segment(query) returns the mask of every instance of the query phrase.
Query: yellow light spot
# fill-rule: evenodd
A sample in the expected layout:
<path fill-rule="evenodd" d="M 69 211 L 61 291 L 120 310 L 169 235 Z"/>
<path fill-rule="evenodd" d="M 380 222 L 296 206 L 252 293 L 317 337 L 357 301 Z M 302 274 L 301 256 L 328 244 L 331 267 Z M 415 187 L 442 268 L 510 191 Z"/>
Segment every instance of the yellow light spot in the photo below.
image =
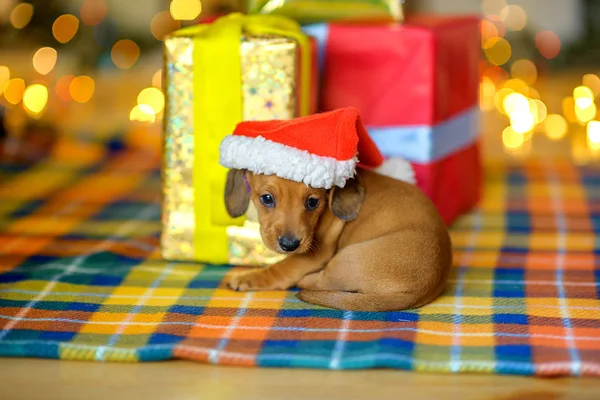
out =
<path fill-rule="evenodd" d="M 38 50 L 35 54 L 33 58 L 33 65 L 36 71 L 41 74 L 45 75 L 52 71 L 56 64 L 57 60 L 57 51 L 50 47 L 43 47 Z"/>
<path fill-rule="evenodd" d="M 573 96 L 575 100 L 575 104 L 576 108 L 585 109 L 589 107 L 593 104 L 595 97 L 593 91 L 589 88 L 585 86 L 580 86 L 575 88 L 573 92 Z"/>
<path fill-rule="evenodd" d="M 503 86 L 505 88 L 507 88 L 524 95 L 528 94 L 529 90 L 528 86 L 523 80 L 514 78 L 516 79 L 510 79 L 505 82 Z"/>
<path fill-rule="evenodd" d="M 124 69 L 128 69 L 132 67 L 136 63 L 138 59 L 140 54 L 140 50 L 138 46 L 134 41 L 127 39 L 116 42 L 111 51 L 111 57 L 114 64 L 119 68 Z"/>
<path fill-rule="evenodd" d="M 79 22 L 78 18 L 70 14 L 62 15 L 56 19 L 53 25 L 52 30 L 54 36 L 57 41 L 64 44 L 68 42 L 74 37 L 78 30 L 79 26 Z"/>
<path fill-rule="evenodd" d="M 23 105 L 25 109 L 35 115 L 41 113 L 46 106 L 48 99 L 48 91 L 46 87 L 40 84 L 33 84 L 26 89 L 23 96 Z"/>
<path fill-rule="evenodd" d="M 531 131 L 535 125 L 535 118 L 529 109 L 523 110 L 520 109 L 510 114 L 510 120 L 511 126 L 514 131 L 519 134 L 524 134 Z"/>
<path fill-rule="evenodd" d="M 162 87 L 162 69 L 160 69 L 153 75 L 152 82 L 152 86 L 157 87 L 155 88 L 161 89 Z"/>
<path fill-rule="evenodd" d="M 596 117 L 597 109 L 594 103 L 593 103 L 588 107 L 584 109 L 578 108 L 580 107 L 575 107 L 575 114 L 577 119 L 580 123 L 584 124 L 592 120 Z"/>
<path fill-rule="evenodd" d="M 21 101 L 25 87 L 25 83 L 23 79 L 19 78 L 15 78 L 10 80 L 5 84 L 4 89 L 4 95 L 6 100 L 10 103 L 16 105 Z"/>
<path fill-rule="evenodd" d="M 81 103 L 85 103 L 89 101 L 93 95 L 95 88 L 95 83 L 93 79 L 87 76 L 78 76 L 72 80 L 69 86 L 69 92 L 71 96 L 76 102 Z"/>
<path fill-rule="evenodd" d="M 534 116 L 535 124 L 537 125 L 543 123 L 547 116 L 547 108 L 545 104 L 540 100 L 535 99 L 537 100 L 529 100 L 530 109 L 533 116 Z"/>
<path fill-rule="evenodd" d="M 511 73 L 514 78 L 520 79 L 528 85 L 532 85 L 536 82 L 538 73 L 535 64 L 529 60 L 523 59 L 514 62 L 511 66 Z"/>
<path fill-rule="evenodd" d="M 563 114 L 567 120 L 571 123 L 576 123 L 577 121 L 577 117 L 575 113 L 575 103 L 573 97 L 567 97 L 563 99 L 562 104 Z"/>
<path fill-rule="evenodd" d="M 175 20 L 194 20 L 201 14 L 202 8 L 200 0 L 172 0 L 170 7 L 170 12 L 172 16 Z"/>
<path fill-rule="evenodd" d="M 499 112 L 505 114 L 504 105 L 504 101 L 506 97 L 515 92 L 511 89 L 505 88 L 499 89 L 496 93 L 494 101 L 495 101 L 495 105 Z"/>
<path fill-rule="evenodd" d="M 504 129 L 502 136 L 502 140 L 505 147 L 509 149 L 514 150 L 520 148 L 523 144 L 525 140 L 524 135 L 516 133 L 510 126 Z"/>
<path fill-rule="evenodd" d="M 500 37 L 498 29 L 495 23 L 484 18 L 481 22 L 480 29 L 481 33 L 482 45 L 486 43 L 487 41 L 491 39 Z"/>
<path fill-rule="evenodd" d="M 527 16 L 524 10 L 520 6 L 516 5 L 508 5 L 501 9 L 500 16 L 502 20 L 506 25 L 509 30 L 515 31 L 519 31 L 525 28 L 527 21 Z"/>
<path fill-rule="evenodd" d="M 538 91 L 533 88 L 529 88 L 528 91 L 528 97 L 530 97 L 532 99 L 540 99 L 540 95 Z"/>
<path fill-rule="evenodd" d="M 107 14 L 108 8 L 104 0 L 86 0 L 84 4 L 81 6 L 80 13 L 80 17 L 83 23 L 90 26 L 97 25 L 103 21 Z"/>
<path fill-rule="evenodd" d="M 18 29 L 22 29 L 28 25 L 33 15 L 34 9 L 33 5 L 26 3 L 21 3 L 16 6 L 12 11 L 10 15 L 10 21 L 14 28 Z"/>
<path fill-rule="evenodd" d="M 483 78 L 480 84 L 480 108 L 485 111 L 491 111 L 494 107 L 494 98 L 496 91 L 495 85 L 491 79 L 487 77 L 483 77 Z"/>
<path fill-rule="evenodd" d="M 163 93 L 158 89 L 153 87 L 151 88 L 147 88 L 141 91 L 139 95 L 137 100 L 139 105 L 147 105 L 153 110 L 153 114 L 157 114 L 161 112 L 164 108 L 164 98 Z"/>
<path fill-rule="evenodd" d="M 173 18 L 169 11 L 163 11 L 156 14 L 152 19 L 150 27 L 152 35 L 158 40 L 162 40 L 168 35 L 181 27 L 181 23 Z"/>
<path fill-rule="evenodd" d="M 561 42 L 559 38 L 556 34 L 551 31 L 546 30 L 541 32 L 537 33 L 535 39 L 538 50 L 542 56 L 548 59 L 552 59 L 556 57 L 560 52 L 561 48 Z"/>
<path fill-rule="evenodd" d="M 507 5 L 506 0 L 484 0 L 482 3 L 482 10 L 484 14 L 494 14 L 498 15 L 503 9 Z"/>
<path fill-rule="evenodd" d="M 530 107 L 528 99 L 522 94 L 513 92 L 509 94 L 504 98 L 503 102 L 503 106 L 504 112 L 508 115 L 512 115 L 513 113 L 517 113 L 523 111 L 529 111 L 529 107 Z"/>
<path fill-rule="evenodd" d="M 600 93 L 600 79 L 597 75 L 593 74 L 585 74 L 582 80 L 583 86 L 589 87 L 593 92 L 596 98 Z"/>
<path fill-rule="evenodd" d="M 150 106 L 143 104 L 137 105 L 131 110 L 130 115 L 130 121 L 148 122 L 153 123 L 157 120 L 153 110 Z"/>
<path fill-rule="evenodd" d="M 70 90 L 70 86 L 72 82 L 76 77 L 72 75 L 65 75 L 57 80 L 56 85 L 56 94 L 62 101 L 69 102 L 71 99 Z"/>
<path fill-rule="evenodd" d="M 589 142 L 596 144 L 600 144 L 600 121 L 590 121 L 587 126 L 587 135 Z"/>
<path fill-rule="evenodd" d="M 548 137 L 552 140 L 558 140 L 563 138 L 566 134 L 568 130 L 568 124 L 564 117 L 558 114 L 552 114 L 548 115 L 544 123 L 545 130 Z"/>
<path fill-rule="evenodd" d="M 10 79 L 10 70 L 8 67 L 4 66 L 0 66 L 0 96 L 4 91 L 4 87 L 6 84 Z"/>

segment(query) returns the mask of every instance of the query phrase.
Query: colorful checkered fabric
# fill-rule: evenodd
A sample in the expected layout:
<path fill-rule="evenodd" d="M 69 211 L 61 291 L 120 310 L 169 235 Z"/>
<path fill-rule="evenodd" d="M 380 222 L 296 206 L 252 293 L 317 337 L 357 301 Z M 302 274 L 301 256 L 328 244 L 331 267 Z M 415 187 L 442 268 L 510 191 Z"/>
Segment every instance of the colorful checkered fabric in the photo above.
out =
<path fill-rule="evenodd" d="M 479 210 L 461 220 L 453 229 L 457 264 L 446 293 L 432 304 L 419 310 L 383 313 L 345 312 L 325 309 L 300 302 L 292 292 L 238 293 L 225 289 L 221 283 L 232 267 L 163 262 L 158 258 L 160 176 L 157 159 L 129 151 L 121 151 L 99 162 L 50 159 L 26 169 L 4 166 L 0 171 L 0 356 L 12 356 L 131 362 L 179 358 L 219 364 L 346 369 L 384 367 L 435 372 L 478 372 L 532 375 L 577 375 L 600 376 L 600 271 L 596 255 L 600 250 L 600 168 L 578 168 L 564 161 L 531 161 L 519 166 L 488 165 L 485 199 Z"/>

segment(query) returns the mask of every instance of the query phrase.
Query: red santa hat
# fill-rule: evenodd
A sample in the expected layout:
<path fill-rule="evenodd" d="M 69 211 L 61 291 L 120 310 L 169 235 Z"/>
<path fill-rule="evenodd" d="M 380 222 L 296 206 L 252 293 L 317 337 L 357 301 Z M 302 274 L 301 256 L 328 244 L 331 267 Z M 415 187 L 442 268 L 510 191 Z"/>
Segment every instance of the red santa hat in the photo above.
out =
<path fill-rule="evenodd" d="M 374 169 L 398 179 L 414 183 L 414 173 L 412 167 L 408 162 L 398 159 L 390 160 L 386 162 L 367 132 L 356 108 L 341 108 L 333 111 L 290 120 L 246 121 L 238 124 L 233 134 L 225 137 L 220 146 L 220 164 L 227 168 L 248 170 L 258 174 L 275 175 L 282 178 L 304 183 L 312 187 L 329 189 L 334 186 L 344 187 L 347 180 L 353 177 L 357 166 L 369 169 Z"/>

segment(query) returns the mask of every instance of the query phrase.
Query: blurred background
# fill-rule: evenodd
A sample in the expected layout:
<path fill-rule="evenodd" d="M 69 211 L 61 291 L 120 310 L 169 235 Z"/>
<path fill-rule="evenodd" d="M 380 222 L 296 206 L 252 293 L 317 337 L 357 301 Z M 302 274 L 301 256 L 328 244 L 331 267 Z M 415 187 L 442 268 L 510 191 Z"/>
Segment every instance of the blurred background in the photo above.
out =
<path fill-rule="evenodd" d="M 155 155 L 159 155 L 164 98 L 161 90 L 162 64 L 161 40 L 173 30 L 194 23 L 200 18 L 243 9 L 242 0 L 86 0 L 0 0 L 0 116 L 3 120 L 1 160 L 25 162 L 50 152 L 56 157 L 80 158 L 84 161 L 104 155 L 107 140 L 139 147 Z M 597 110 L 600 88 L 600 0 L 405 0 L 406 13 L 431 12 L 452 14 L 473 12 L 482 16 L 481 32 L 482 48 L 480 101 L 485 153 L 488 158 L 518 158 L 552 154 L 568 156 L 582 165 L 600 159 L 600 124 Z"/>

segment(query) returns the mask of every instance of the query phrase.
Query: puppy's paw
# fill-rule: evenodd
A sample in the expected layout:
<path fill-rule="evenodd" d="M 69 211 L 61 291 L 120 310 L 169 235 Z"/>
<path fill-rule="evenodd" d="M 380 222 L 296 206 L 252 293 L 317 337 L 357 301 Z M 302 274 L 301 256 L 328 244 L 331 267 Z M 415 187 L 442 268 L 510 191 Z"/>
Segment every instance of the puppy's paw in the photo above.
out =
<path fill-rule="evenodd" d="M 259 269 L 261 270 L 255 270 L 238 273 L 232 276 L 227 285 L 232 289 L 238 291 L 249 291 L 272 290 L 282 290 L 283 288 L 271 275 L 267 270 Z"/>

